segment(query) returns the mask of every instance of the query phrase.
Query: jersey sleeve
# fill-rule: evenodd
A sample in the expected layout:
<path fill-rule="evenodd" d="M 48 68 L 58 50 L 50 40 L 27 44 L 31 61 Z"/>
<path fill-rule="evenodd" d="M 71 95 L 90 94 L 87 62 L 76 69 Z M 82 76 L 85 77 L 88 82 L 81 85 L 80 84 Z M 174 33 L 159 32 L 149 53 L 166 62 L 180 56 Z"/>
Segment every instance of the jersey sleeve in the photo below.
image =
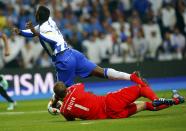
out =
<path fill-rule="evenodd" d="M 2 37 L 2 32 L 0 32 L 0 37 Z"/>
<path fill-rule="evenodd" d="M 35 35 L 30 31 L 32 30 L 28 29 L 26 30 L 22 30 L 20 31 L 20 35 L 26 37 L 34 37 Z M 37 32 L 39 29 L 39 25 L 38 25 L 34 27 Z"/>
<path fill-rule="evenodd" d="M 78 89 L 78 91 L 84 91 L 85 88 L 83 83 L 78 83 L 74 85 L 69 88 L 73 89 L 75 88 Z"/>
<path fill-rule="evenodd" d="M 79 86 L 78 87 L 80 91 L 84 91 L 85 87 L 83 83 L 79 83 L 75 85 Z"/>

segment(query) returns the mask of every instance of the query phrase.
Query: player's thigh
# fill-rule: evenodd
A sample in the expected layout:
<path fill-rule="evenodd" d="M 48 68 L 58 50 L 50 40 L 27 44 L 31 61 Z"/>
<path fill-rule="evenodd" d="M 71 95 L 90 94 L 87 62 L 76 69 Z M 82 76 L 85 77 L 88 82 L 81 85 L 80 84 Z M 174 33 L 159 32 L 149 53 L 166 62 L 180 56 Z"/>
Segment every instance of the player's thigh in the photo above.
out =
<path fill-rule="evenodd" d="M 107 96 L 109 99 L 109 97 L 113 98 L 117 101 L 120 101 L 122 105 L 123 102 L 128 104 L 127 106 L 133 102 L 137 99 L 139 98 L 140 94 L 140 88 L 136 85 L 133 86 L 125 87 L 118 90 L 114 92 L 109 93 Z"/>
<path fill-rule="evenodd" d="M 132 103 L 138 98 L 139 98 L 139 87 L 135 86 L 131 86 L 129 87 L 123 88 L 114 92 L 112 92 L 108 94 L 107 94 L 106 98 L 106 102 L 108 110 L 116 112 L 120 112 L 125 108 L 127 107 Z"/>
<path fill-rule="evenodd" d="M 68 86 L 72 86 L 70 85 L 74 84 L 74 78 L 76 77 L 75 74 L 76 62 L 74 58 L 72 58 L 67 61 L 60 61 L 55 64 L 57 74 L 56 72 L 56 76 L 58 81 L 62 81 Z"/>
<path fill-rule="evenodd" d="M 137 112 L 137 108 L 135 103 L 131 103 L 130 105 L 124 108 L 119 112 L 111 111 L 113 112 L 109 111 L 111 112 L 107 112 L 108 117 L 113 119 L 120 118 L 126 118 L 136 113 Z"/>
<path fill-rule="evenodd" d="M 85 55 L 84 55 L 81 53 L 75 50 L 74 49 L 74 54 L 76 58 L 77 65 L 76 69 L 76 73 L 77 75 L 82 77 L 85 78 L 83 77 L 88 77 L 97 66 L 97 65 L 86 58 Z"/>

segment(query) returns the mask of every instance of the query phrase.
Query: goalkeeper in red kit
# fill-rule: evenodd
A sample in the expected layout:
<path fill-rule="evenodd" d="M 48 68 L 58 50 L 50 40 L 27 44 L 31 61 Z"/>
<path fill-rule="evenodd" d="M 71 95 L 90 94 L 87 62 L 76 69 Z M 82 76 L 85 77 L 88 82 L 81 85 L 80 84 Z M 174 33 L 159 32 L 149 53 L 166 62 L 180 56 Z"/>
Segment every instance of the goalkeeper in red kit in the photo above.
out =
<path fill-rule="evenodd" d="M 144 83 L 143 85 L 137 85 L 126 87 L 114 92 L 108 93 L 107 95 L 103 96 L 99 96 L 91 93 L 84 90 L 84 84 L 81 83 L 73 85 L 73 86 L 66 88 L 65 84 L 61 82 L 57 82 L 54 87 L 54 92 L 55 94 L 48 104 L 48 109 L 49 113 L 54 114 L 52 115 L 61 114 L 69 121 L 75 120 L 75 118 L 79 118 L 84 120 L 107 119 L 126 118 L 140 111 L 144 110 L 157 111 L 163 109 L 164 109 L 173 105 L 176 105 L 184 102 L 184 97 L 180 96 L 175 90 L 171 99 L 159 98 L 157 96 L 148 85 Z M 134 102 L 140 97 L 145 97 L 151 100 L 151 102 Z"/>

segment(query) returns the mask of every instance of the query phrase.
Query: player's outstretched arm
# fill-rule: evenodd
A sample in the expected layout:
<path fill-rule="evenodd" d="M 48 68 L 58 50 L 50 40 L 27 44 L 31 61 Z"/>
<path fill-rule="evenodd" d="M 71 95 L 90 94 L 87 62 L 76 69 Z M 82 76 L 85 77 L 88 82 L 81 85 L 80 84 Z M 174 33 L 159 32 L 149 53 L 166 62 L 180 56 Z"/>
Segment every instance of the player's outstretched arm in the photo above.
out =
<path fill-rule="evenodd" d="M 60 114 L 60 110 L 52 106 L 52 100 L 50 100 L 47 106 L 47 107 L 49 114 L 54 115 L 59 115 Z"/>
<path fill-rule="evenodd" d="M 12 32 L 16 34 L 16 35 L 20 35 L 26 37 L 34 37 L 39 35 L 40 34 L 36 32 L 36 29 L 40 28 L 39 27 L 39 25 L 38 25 L 34 27 L 33 28 L 32 22 L 28 21 L 30 22 L 26 23 L 26 28 L 28 29 L 24 30 L 21 30 L 16 27 L 14 27 L 12 28 Z"/>
<path fill-rule="evenodd" d="M 6 34 L 3 33 L 2 36 L 1 36 L 4 42 L 5 51 L 4 49 L 5 53 L 4 51 L 5 55 L 5 56 L 9 56 L 10 54 L 10 49 L 8 41 Z"/>
<path fill-rule="evenodd" d="M 55 96 L 57 95 L 53 94 L 52 97 L 49 102 L 47 106 L 48 112 L 52 115 L 59 115 L 60 114 L 60 110 L 59 110 L 62 104 L 61 100 L 60 102 L 59 99 Z"/>
<path fill-rule="evenodd" d="M 16 27 L 14 27 L 13 29 L 12 27 L 12 32 L 16 34 L 16 35 L 20 35 L 26 37 L 34 37 L 35 36 L 31 31 L 30 29 L 25 30 L 21 30 Z"/>

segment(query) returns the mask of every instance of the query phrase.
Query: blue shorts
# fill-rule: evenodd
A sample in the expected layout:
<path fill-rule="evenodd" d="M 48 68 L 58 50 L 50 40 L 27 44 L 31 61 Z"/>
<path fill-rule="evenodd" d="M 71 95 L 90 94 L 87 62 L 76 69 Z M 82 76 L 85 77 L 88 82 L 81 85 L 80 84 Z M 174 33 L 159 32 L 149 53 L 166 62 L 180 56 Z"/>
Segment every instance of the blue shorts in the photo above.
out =
<path fill-rule="evenodd" d="M 56 70 L 57 72 L 56 77 L 57 75 L 57 81 L 62 81 L 64 82 L 66 86 L 72 86 L 70 85 L 74 84 L 74 80 L 76 76 L 84 77 L 88 77 L 92 71 L 96 68 L 97 65 L 90 61 L 81 53 L 80 52 L 73 49 L 68 49 L 62 54 L 58 54 L 54 57 L 52 57 L 53 62 L 55 65 Z"/>

